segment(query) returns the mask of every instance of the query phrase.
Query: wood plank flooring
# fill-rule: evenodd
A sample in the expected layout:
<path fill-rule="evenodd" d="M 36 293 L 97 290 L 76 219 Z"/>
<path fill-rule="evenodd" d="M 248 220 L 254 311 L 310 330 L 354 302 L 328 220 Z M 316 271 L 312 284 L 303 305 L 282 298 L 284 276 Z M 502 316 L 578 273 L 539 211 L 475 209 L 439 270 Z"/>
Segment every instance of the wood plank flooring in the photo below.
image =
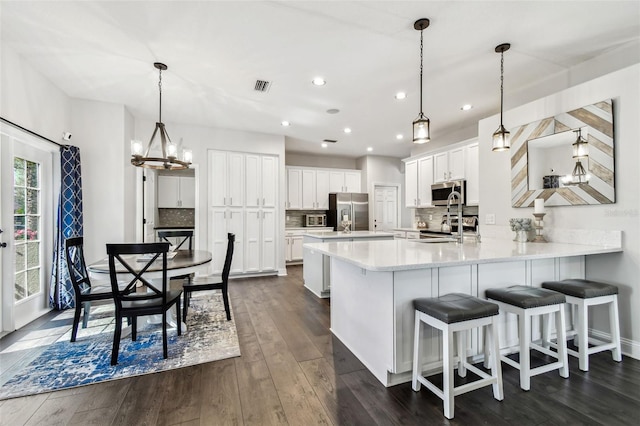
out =
<path fill-rule="evenodd" d="M 409 383 L 385 389 L 330 332 L 330 300 L 317 298 L 302 287 L 302 266 L 288 267 L 289 276 L 231 280 L 230 288 L 231 302 L 238 332 L 242 356 L 235 358 L 159 373 L 39 395 L 0 401 L 0 424 L 5 425 L 239 425 L 411 425 L 439 424 L 544 425 L 570 424 L 593 425 L 632 425 L 640 418 L 640 361 L 625 357 L 621 363 L 612 362 L 609 352 L 592 355 L 589 372 L 580 372 L 576 358 L 570 357 L 570 379 L 563 379 L 554 371 L 533 378 L 530 392 L 520 391 L 518 371 L 503 363 L 505 399 L 501 403 L 494 400 L 489 386 L 456 398 L 455 419 L 448 421 L 443 417 L 442 402 L 425 388 L 419 393 L 413 392 Z M 15 338 L 11 333 L 0 341 L 0 347 Z M 44 318 L 30 325 L 32 330 L 46 323 Z M 21 360 L 10 360 L 18 367 Z"/>

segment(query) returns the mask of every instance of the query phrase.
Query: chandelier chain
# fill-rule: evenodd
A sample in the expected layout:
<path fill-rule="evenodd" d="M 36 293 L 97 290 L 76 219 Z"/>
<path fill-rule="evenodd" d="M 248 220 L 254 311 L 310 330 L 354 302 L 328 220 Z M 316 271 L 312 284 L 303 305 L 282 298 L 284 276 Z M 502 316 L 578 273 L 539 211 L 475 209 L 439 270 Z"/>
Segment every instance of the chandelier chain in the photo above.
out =
<path fill-rule="evenodd" d="M 504 67 L 504 51 L 502 51 L 501 54 L 501 70 L 500 85 L 501 97 L 500 104 L 501 108 L 500 113 L 500 121 L 501 127 L 503 124 L 503 83 L 504 79 L 503 75 Z"/>
<path fill-rule="evenodd" d="M 420 115 L 423 115 L 423 106 L 422 102 L 423 92 L 423 29 L 421 29 L 420 36 Z"/>
<path fill-rule="evenodd" d="M 161 124 L 162 120 L 162 115 L 161 117 L 162 111 L 162 69 L 159 69 L 159 80 L 158 84 L 159 90 L 159 121 Z"/>

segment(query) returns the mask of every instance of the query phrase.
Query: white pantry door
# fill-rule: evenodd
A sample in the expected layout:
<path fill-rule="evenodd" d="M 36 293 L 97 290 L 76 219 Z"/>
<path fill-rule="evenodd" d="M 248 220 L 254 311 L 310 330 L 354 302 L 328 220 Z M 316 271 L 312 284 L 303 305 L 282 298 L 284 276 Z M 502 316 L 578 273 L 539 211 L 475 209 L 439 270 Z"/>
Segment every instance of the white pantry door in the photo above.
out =
<path fill-rule="evenodd" d="M 394 186 L 375 186 L 374 193 L 374 231 L 392 231 L 393 229 L 398 227 L 398 188 Z"/>
<path fill-rule="evenodd" d="M 0 134 L 1 140 L 0 183 L 2 207 L 0 211 L 0 227 L 3 231 L 0 235 L 0 276 L 2 280 L 2 301 L 1 305 L 2 331 L 11 331 L 22 327 L 50 310 L 48 284 L 50 279 L 53 241 L 53 155 L 51 151 L 39 148 L 31 135 L 2 127 Z"/>

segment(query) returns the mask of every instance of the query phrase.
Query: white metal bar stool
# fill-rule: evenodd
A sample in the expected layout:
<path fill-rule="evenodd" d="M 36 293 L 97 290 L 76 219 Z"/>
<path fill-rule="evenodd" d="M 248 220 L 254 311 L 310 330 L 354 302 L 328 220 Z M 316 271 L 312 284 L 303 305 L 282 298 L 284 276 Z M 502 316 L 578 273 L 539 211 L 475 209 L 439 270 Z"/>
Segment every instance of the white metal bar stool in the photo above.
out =
<path fill-rule="evenodd" d="M 566 301 L 572 306 L 572 329 L 567 333 L 567 337 L 578 336 L 574 342 L 578 347 L 578 352 L 568 348 L 568 354 L 579 358 L 579 368 L 583 371 L 589 371 L 589 355 L 611 349 L 613 360 L 618 362 L 622 361 L 618 307 L 618 287 L 610 284 L 582 279 L 565 279 L 567 280 L 543 282 L 542 287 L 563 293 L 566 297 Z M 588 316 L 589 306 L 607 304 L 609 311 L 609 323 L 611 334 L 611 342 L 597 342 L 592 339 L 593 346 L 589 348 L 588 323 Z"/>
<path fill-rule="evenodd" d="M 419 391 L 422 383 L 443 401 L 445 418 L 452 419 L 454 415 L 454 397 L 461 394 L 492 384 L 494 399 L 503 400 L 503 387 L 501 366 L 498 361 L 499 347 L 498 330 L 497 325 L 498 305 L 466 294 L 452 293 L 440 297 L 415 299 L 413 303 L 415 310 L 415 326 L 412 387 L 414 391 Z M 422 375 L 421 363 L 422 347 L 422 322 L 442 331 L 443 347 L 443 389 L 440 389 Z M 486 326 L 485 345 L 491 345 L 492 351 L 491 376 L 467 362 L 462 344 L 464 334 L 467 330 Z M 465 377 L 467 368 L 482 378 L 457 387 L 454 386 L 454 369 L 457 364 L 459 376 Z M 455 360 L 454 343 L 454 335 L 458 332 L 458 361 Z"/>
<path fill-rule="evenodd" d="M 561 377 L 569 378 L 568 358 L 566 344 L 566 331 L 564 310 L 565 296 L 560 293 L 546 289 L 517 285 L 499 289 L 488 289 L 485 293 L 488 300 L 498 303 L 501 311 L 518 315 L 519 359 L 519 363 L 505 356 L 500 356 L 501 360 L 511 366 L 520 370 L 520 383 L 521 389 L 529 391 L 530 387 L 530 377 L 558 369 Z M 553 314 L 555 313 L 558 346 L 556 352 L 541 346 L 532 341 L 531 322 L 533 316 Z M 530 352 L 531 348 L 558 359 L 556 361 L 532 369 L 530 365 Z M 543 346 L 547 338 L 548 331 L 543 331 Z"/>

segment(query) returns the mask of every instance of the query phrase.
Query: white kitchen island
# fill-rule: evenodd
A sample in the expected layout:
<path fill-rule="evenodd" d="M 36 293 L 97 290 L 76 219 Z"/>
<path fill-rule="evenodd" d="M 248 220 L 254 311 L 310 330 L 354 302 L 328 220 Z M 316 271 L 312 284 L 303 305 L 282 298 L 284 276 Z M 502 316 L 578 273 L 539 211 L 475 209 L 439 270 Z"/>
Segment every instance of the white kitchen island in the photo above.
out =
<path fill-rule="evenodd" d="M 304 286 L 319 297 L 325 298 L 330 296 L 330 257 L 323 254 L 312 249 L 303 248 L 303 274 Z M 303 240 L 303 244 L 310 243 L 335 242 L 346 242 L 366 240 L 368 241 L 377 240 L 392 240 L 394 237 L 394 233 L 370 231 L 354 231 L 350 232 L 332 231 L 313 231 L 304 235 Z"/>
<path fill-rule="evenodd" d="M 506 287 L 514 284 L 540 286 L 543 281 L 585 277 L 585 256 L 621 252 L 621 238 L 619 233 L 615 244 L 590 245 L 557 243 L 519 243 L 507 240 L 483 239 L 482 243 L 423 243 L 409 240 L 330 242 L 303 245 L 306 250 L 312 250 L 329 257 L 331 265 L 331 330 L 386 387 L 411 380 L 414 321 L 413 299 L 421 297 L 434 297 L 454 292 L 459 292 L 483 298 L 486 288 Z M 440 335 L 429 327 L 424 334 L 424 349 L 423 368 L 426 372 L 440 367 Z M 500 330 L 501 348 L 514 345 L 517 338 L 513 324 L 503 320 Z M 467 336 L 467 356 L 476 356 L 481 353 L 481 336 L 475 331 Z"/>

